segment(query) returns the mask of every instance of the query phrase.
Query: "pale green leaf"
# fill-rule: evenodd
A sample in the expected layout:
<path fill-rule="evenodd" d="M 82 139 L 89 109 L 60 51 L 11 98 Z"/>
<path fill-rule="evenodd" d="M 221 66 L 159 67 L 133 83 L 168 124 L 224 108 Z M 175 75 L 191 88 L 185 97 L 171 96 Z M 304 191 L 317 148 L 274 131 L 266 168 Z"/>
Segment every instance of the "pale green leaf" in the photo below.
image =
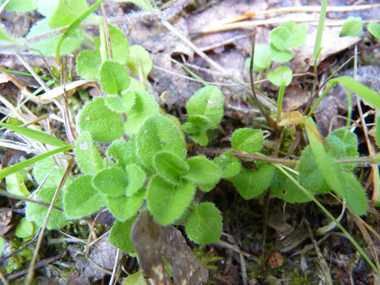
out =
<path fill-rule="evenodd" d="M 138 216 L 139 215 L 135 215 L 135 216 L 125 222 L 121 222 L 116 220 L 112 228 L 111 229 L 109 237 L 109 241 L 111 244 L 125 253 L 131 254 L 135 253 L 135 251 L 131 238 L 131 230 L 134 223 Z"/>
<path fill-rule="evenodd" d="M 274 46 L 271 43 L 270 46 L 270 56 L 273 61 L 280 63 L 288 62 L 289 61 L 293 58 L 293 54 L 291 51 L 287 50 L 279 50 Z"/>
<path fill-rule="evenodd" d="M 76 19 L 79 16 L 88 9 L 87 5 L 86 0 L 58 0 L 58 5 L 54 13 L 48 18 L 49 22 L 49 28 L 53 29 L 65 26 L 71 25 Z"/>
<path fill-rule="evenodd" d="M 183 179 L 180 184 L 176 186 L 167 182 L 159 176 L 157 175 L 150 180 L 146 197 L 149 211 L 160 224 L 165 226 L 170 224 L 177 220 L 186 209 L 192 200 L 195 190 L 194 184 L 191 182 Z"/>
<path fill-rule="evenodd" d="M 92 79 L 96 78 L 99 79 L 99 71 L 102 64 L 100 54 L 94 51 L 87 49 L 83 51 L 79 53 L 79 54 L 76 58 L 76 70 L 78 75 L 85 79 Z"/>
<path fill-rule="evenodd" d="M 103 91 L 110 95 L 116 94 L 121 96 L 121 92 L 129 87 L 130 83 L 130 77 L 126 68 L 120 63 L 113 61 L 105 61 L 102 65 L 100 71 L 100 79 L 99 81 L 102 87 Z"/>
<path fill-rule="evenodd" d="M 308 28 L 307 24 L 302 24 L 296 25 L 293 21 L 289 21 L 274 29 L 270 33 L 271 44 L 273 44 L 277 49 L 281 51 L 293 47 L 298 47 L 304 45 L 306 42 L 306 36 Z"/>
<path fill-rule="evenodd" d="M 275 85 L 280 87 L 281 85 L 285 84 L 285 86 L 287 86 L 291 83 L 293 75 L 292 72 L 290 68 L 286 66 L 281 66 L 272 71 L 268 72 L 267 77 L 270 82 Z"/>
<path fill-rule="evenodd" d="M 125 124 L 124 128 L 127 133 L 131 134 L 136 133 L 147 118 L 154 114 L 159 114 L 159 107 L 154 97 L 150 94 L 144 90 L 139 89 L 134 91 L 136 96 L 135 104 L 131 110 L 127 113 L 128 119 Z"/>
<path fill-rule="evenodd" d="M 123 195 L 126 191 L 128 185 L 128 181 L 126 173 L 120 168 L 116 166 L 113 166 L 108 169 L 105 169 L 99 172 L 93 177 L 92 182 L 93 185 L 101 194 L 113 196 L 119 196 Z"/>
<path fill-rule="evenodd" d="M 214 161 L 220 168 L 222 172 L 221 177 L 222 178 L 227 178 L 235 176 L 240 170 L 240 164 L 237 158 L 230 152 L 224 152 L 219 156 L 214 159 Z"/>
<path fill-rule="evenodd" d="M 37 229 L 33 224 L 33 222 L 27 221 L 25 217 L 23 217 L 20 221 L 20 222 L 17 226 L 15 233 L 16 236 L 20 238 L 26 238 L 26 239 L 32 236 L 36 233 L 36 229 Z"/>
<path fill-rule="evenodd" d="M 187 123 L 184 123 L 181 127 L 183 131 L 190 134 L 194 134 L 200 132 L 201 128 L 189 122 L 185 122 Z"/>
<path fill-rule="evenodd" d="M 105 102 L 108 107 L 112 110 L 116 112 L 122 113 L 126 113 L 130 111 L 133 106 L 135 105 L 135 101 L 136 97 L 135 92 L 130 90 L 125 92 L 125 90 L 121 92 L 121 97 L 114 97 L 110 96 L 106 97 Z"/>
<path fill-rule="evenodd" d="M 11 11 L 24 12 L 29 12 L 35 10 L 36 10 L 37 6 L 36 5 L 36 1 L 34 0 L 12 0 L 8 2 L 5 7 L 5 10 Z"/>
<path fill-rule="evenodd" d="M 3 253 L 5 241 L 4 238 L 0 237 L 0 258 L 2 254 Z"/>
<path fill-rule="evenodd" d="M 257 170 L 251 169 L 241 168 L 240 172 L 231 179 L 232 182 L 236 188 L 239 194 L 246 200 L 254 198 L 261 195 L 270 185 L 274 174 L 274 170 L 272 165 L 267 163 L 256 162 Z"/>
<path fill-rule="evenodd" d="M 123 64 L 127 64 L 127 62 L 130 56 L 130 50 L 128 41 L 125 37 L 123 32 L 121 30 L 110 24 L 107 26 L 109 27 L 109 31 L 111 43 L 113 60 L 117 61 Z M 99 51 L 100 44 L 100 39 L 101 38 L 97 37 L 93 39 L 96 47 L 96 50 Z"/>
<path fill-rule="evenodd" d="M 375 37 L 378 39 L 380 39 L 380 25 L 376 23 L 372 22 L 373 23 L 369 23 L 367 27 L 368 31 Z"/>
<path fill-rule="evenodd" d="M 28 221 L 34 221 L 41 228 L 44 224 L 48 210 L 48 208 L 39 205 L 31 202 L 27 202 L 26 211 L 26 217 Z M 48 222 L 46 226 L 48 230 L 59 228 L 66 224 L 67 222 L 65 215 L 61 212 L 57 210 L 53 209 L 50 214 Z M 47 187 L 41 189 L 38 193 L 38 197 L 44 202 L 50 204 L 56 192 L 56 188 Z M 59 207 L 63 206 L 62 200 L 63 196 L 62 190 L 56 201 L 55 206 Z"/>
<path fill-rule="evenodd" d="M 340 129 L 333 131 L 327 139 L 326 139 L 330 144 L 340 155 L 338 157 L 337 153 L 326 147 L 325 148 L 326 152 L 333 158 L 338 158 L 342 159 L 347 158 L 355 158 L 359 157 L 358 148 L 358 140 L 357 136 L 353 133 L 345 129 Z M 346 164 L 342 166 L 347 169 L 353 169 L 357 164 Z"/>
<path fill-rule="evenodd" d="M 75 142 L 75 146 L 74 151 L 76 156 L 76 160 L 78 165 L 84 174 L 95 174 L 100 171 L 103 167 L 103 162 L 101 156 L 95 148 L 92 142 L 91 134 L 87 130 L 80 135 Z"/>
<path fill-rule="evenodd" d="M 221 177 L 221 172 L 220 168 L 216 164 L 204 157 L 192 157 L 187 160 L 187 162 L 189 169 L 187 172 L 183 174 L 183 177 L 190 180 L 194 182 L 205 184 L 211 184 L 218 183 Z"/>
<path fill-rule="evenodd" d="M 64 206 L 65 214 L 68 219 L 77 219 L 89 215 L 105 206 L 106 201 L 105 196 L 101 194 L 93 187 L 91 183 L 92 179 L 92 175 L 85 175 L 77 178 L 68 186 L 64 196 Z"/>
<path fill-rule="evenodd" d="M 195 142 L 201 145 L 202 146 L 206 146 L 208 143 L 208 139 L 207 134 L 205 130 L 200 130 L 199 132 L 191 134 L 190 135 L 189 137 Z"/>
<path fill-rule="evenodd" d="M 56 56 L 56 49 L 58 44 L 60 40 L 60 36 L 58 35 L 46 39 L 43 41 L 38 41 L 30 45 L 41 52 L 43 56 L 49 57 Z M 82 30 L 78 29 L 73 33 L 69 35 L 61 46 L 60 51 L 61 55 L 73 53 L 72 52 L 79 47 L 82 42 Z M 48 19 L 45 18 L 39 21 L 34 25 L 32 27 L 30 31 L 27 36 L 27 39 L 33 38 L 46 33 L 51 32 L 51 30 L 48 25 Z"/>
<path fill-rule="evenodd" d="M 156 154 L 154 158 L 153 163 L 154 167 L 159 175 L 167 181 L 174 184 L 179 184 L 181 180 L 181 175 L 189 169 L 188 165 L 182 160 L 175 155 L 170 152 L 163 151 Z"/>
<path fill-rule="evenodd" d="M 148 52 L 141 46 L 137 45 L 134 45 L 130 47 L 130 55 L 127 62 L 127 65 L 131 72 L 135 74 L 138 78 L 140 75 L 140 71 L 142 75 L 142 76 L 147 79 L 148 75 L 152 69 L 153 65 Z"/>
<path fill-rule="evenodd" d="M 272 62 L 270 55 L 270 49 L 269 45 L 263 44 L 256 44 L 254 50 L 254 62 L 253 71 L 257 72 L 262 70 L 265 69 L 269 69 L 270 66 Z M 250 64 L 250 58 L 248 63 Z M 249 66 L 248 64 L 248 68 L 249 70 Z"/>
<path fill-rule="evenodd" d="M 33 174 L 36 181 L 40 186 L 47 175 L 49 175 L 47 179 L 45 181 L 43 185 L 43 187 L 47 187 L 56 188 L 58 187 L 63 177 L 65 172 L 65 168 L 59 168 L 55 166 L 56 164 L 55 160 L 50 157 L 40 161 L 34 166 L 33 170 Z M 65 183 L 67 187 L 71 180 L 70 176 L 69 176 Z"/>
<path fill-rule="evenodd" d="M 212 128 L 216 129 L 222 118 L 224 113 L 223 108 L 223 97 L 221 92 L 216 86 L 208 85 L 197 91 L 194 95 L 190 97 L 186 107 L 189 116 L 199 115 L 207 117 L 209 121 L 211 121 L 213 125 Z"/>
<path fill-rule="evenodd" d="M 121 285 L 146 285 L 148 284 L 146 280 L 144 278 L 142 270 L 140 269 L 139 271 L 133 274 L 127 275 L 129 276 L 125 278 L 123 284 Z"/>
<path fill-rule="evenodd" d="M 109 210 L 117 220 L 123 222 L 133 217 L 143 204 L 144 197 L 145 193 L 145 188 L 144 188 L 134 195 L 130 197 L 123 196 L 117 197 L 106 196 L 107 204 Z"/>
<path fill-rule="evenodd" d="M 361 33 L 363 29 L 363 23 L 361 18 L 359 17 L 349 17 L 344 21 L 343 26 L 340 35 L 341 36 L 360 36 Z"/>
<path fill-rule="evenodd" d="M 6 177 L 6 191 L 12 194 L 24 197 L 28 197 L 30 194 L 28 190 L 25 185 L 24 180 L 22 176 L 19 172 L 16 172 Z"/>
<path fill-rule="evenodd" d="M 200 204 L 196 207 L 188 219 L 185 226 L 187 237 L 188 235 L 189 239 L 199 244 L 209 244 L 218 242 L 222 234 L 223 225 L 222 221 L 222 217 L 220 212 L 215 206 L 215 205 L 209 202 Z"/>
<path fill-rule="evenodd" d="M 167 151 L 172 153 L 181 159 L 185 159 L 186 152 L 184 139 L 177 128 L 172 123 L 169 119 L 160 115 L 154 115 L 147 119 L 140 128 L 137 135 L 137 152 L 139 157 L 146 167 L 153 168 L 153 159 L 156 154 L 161 151 Z"/>
<path fill-rule="evenodd" d="M 85 107 L 80 112 L 77 116 L 76 120 L 77 124 L 82 131 L 88 131 L 91 133 L 93 140 L 98 141 L 103 141 L 107 143 L 119 138 L 124 134 L 123 123 L 121 115 L 111 110 L 105 105 L 104 98 L 95 98 L 93 101 L 86 103 Z"/>
<path fill-rule="evenodd" d="M 130 196 L 135 195 L 135 194 L 143 185 L 146 179 L 146 174 L 138 165 L 134 164 L 131 164 L 127 165 L 126 170 L 128 180 L 128 184 L 127 189 L 125 193 L 126 196 Z"/>
<path fill-rule="evenodd" d="M 231 141 L 232 146 L 235 151 L 244 151 L 249 153 L 253 153 L 258 151 L 262 148 L 263 144 L 263 134 L 261 130 L 250 129 L 246 128 L 242 128 L 237 130 L 232 134 Z"/>

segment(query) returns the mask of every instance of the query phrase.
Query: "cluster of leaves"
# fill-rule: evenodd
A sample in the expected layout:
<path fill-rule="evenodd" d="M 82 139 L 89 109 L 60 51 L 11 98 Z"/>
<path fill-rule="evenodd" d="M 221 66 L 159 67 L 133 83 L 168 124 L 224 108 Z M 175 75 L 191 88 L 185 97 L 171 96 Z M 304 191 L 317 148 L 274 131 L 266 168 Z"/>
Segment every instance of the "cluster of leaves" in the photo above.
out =
<path fill-rule="evenodd" d="M 223 117 L 223 96 L 217 87 L 209 85 L 196 92 L 187 103 L 187 121 L 183 124 L 175 117 L 165 114 L 143 84 L 130 77 L 130 72 L 146 79 L 152 67 L 149 55 L 142 47 L 129 45 L 122 32 L 114 26 L 109 25 L 113 59 L 109 58 L 104 33 L 94 39 L 95 50 L 84 50 L 77 57 L 77 73 L 85 79 L 98 79 L 103 91 L 108 95 L 88 101 L 75 119 L 80 133 L 76 141 L 74 150 L 77 163 L 83 174 L 73 180 L 68 177 L 55 204 L 65 212 L 53 209 L 46 228 L 53 229 L 61 227 L 71 219 L 78 219 L 91 214 L 106 206 L 116 219 L 110 234 L 110 242 L 124 252 L 131 254 L 135 252 L 130 235 L 131 229 L 141 210 L 145 209 L 163 226 L 184 222 L 188 238 L 200 244 L 208 244 L 218 241 L 222 232 L 222 217 L 220 212 L 211 202 L 199 203 L 194 201 L 195 190 L 212 191 L 222 178 L 231 181 L 241 196 L 247 200 L 260 196 L 268 188 L 278 197 L 289 203 L 302 203 L 312 200 L 314 195 L 334 190 L 338 197 L 343 198 L 352 212 L 361 215 L 366 213 L 367 206 L 365 192 L 353 174 L 356 164 L 341 165 L 335 159 L 358 158 L 356 136 L 345 129 L 334 131 L 326 140 L 317 132 L 310 116 L 304 117 L 299 112 L 276 118 L 283 125 L 301 123 L 305 125 L 310 145 L 304 150 L 295 175 L 286 171 L 278 163 L 256 162 L 254 168 L 246 168 L 243 160 L 237 157 L 235 152 L 260 156 L 264 140 L 262 131 L 248 128 L 237 129 L 232 135 L 231 142 L 232 149 L 221 154 L 212 161 L 201 155 L 189 157 L 187 151 L 186 136 L 203 147 L 208 144 L 207 131 L 217 128 Z M 21 196 L 29 196 L 29 191 L 21 186 L 23 180 L 16 171 L 27 165 L 38 161 L 33 170 L 34 178 L 41 187 L 34 193 L 42 202 L 50 204 L 64 174 L 64 168 L 58 168 L 50 155 L 69 150 L 72 146 L 51 136 L 24 128 L 0 124 L 41 142 L 48 143 L 59 148 L 9 169 L 0 171 L 0 176 L 15 172 L 7 178 L 7 188 Z M 254 70 L 270 69 L 272 61 L 281 62 L 290 61 L 293 55 L 289 48 L 304 45 L 308 26 L 288 22 L 270 32 L 271 42 L 270 46 L 256 45 Z M 73 24 L 87 8 L 85 1 L 58 1 L 53 5 L 41 5 L 47 1 L 37 1 L 38 11 L 47 17 L 30 33 L 34 36 L 59 27 Z M 35 233 L 35 225 L 43 226 L 48 208 L 28 201 L 25 220 L 18 236 L 28 239 Z M 329 81 L 330 85 L 321 98 L 337 83 L 343 83 L 348 90 L 355 92 L 380 110 L 380 102 L 376 93 L 351 79 L 343 77 Z M 267 74 L 268 80 L 280 87 L 278 115 L 281 115 L 281 104 L 285 88 L 292 80 L 292 72 L 288 67 L 282 66 Z M 65 39 L 61 52 L 71 52 L 81 41 L 81 31 L 77 30 Z M 59 43 L 59 38 L 52 38 L 38 47 L 46 55 L 53 55 Z M 103 157 L 97 150 L 100 143 L 110 144 Z M 370 32 L 378 36 L 379 26 L 371 25 Z M 343 27 L 342 35 L 349 35 L 352 28 Z M 378 144 L 380 140 L 380 131 L 376 135 Z M 34 6 L 35 1 L 24 1 Z M 93 15 L 86 19 L 96 21 Z M 67 11 L 65 17 L 61 17 L 63 11 Z M 360 33 L 356 27 L 354 34 Z M 6 40 L 2 32 L 0 38 Z"/>

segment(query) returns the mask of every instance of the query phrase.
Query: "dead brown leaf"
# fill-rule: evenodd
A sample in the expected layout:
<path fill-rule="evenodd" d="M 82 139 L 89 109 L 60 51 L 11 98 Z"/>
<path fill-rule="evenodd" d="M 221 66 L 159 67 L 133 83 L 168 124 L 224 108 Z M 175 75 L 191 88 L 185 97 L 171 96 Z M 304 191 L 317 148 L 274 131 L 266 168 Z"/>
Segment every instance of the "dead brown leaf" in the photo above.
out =
<path fill-rule="evenodd" d="M 140 213 L 139 217 L 134 224 L 131 234 L 134 246 L 139 258 L 139 263 L 145 274 L 151 278 L 154 284 L 171 284 L 170 279 L 165 266 L 162 256 L 164 255 L 171 268 L 175 284 L 203 284 L 208 278 L 208 271 L 201 265 L 199 261 L 192 252 L 181 232 L 177 230 L 174 226 L 163 227 L 157 224 L 149 215 L 147 211 Z"/>

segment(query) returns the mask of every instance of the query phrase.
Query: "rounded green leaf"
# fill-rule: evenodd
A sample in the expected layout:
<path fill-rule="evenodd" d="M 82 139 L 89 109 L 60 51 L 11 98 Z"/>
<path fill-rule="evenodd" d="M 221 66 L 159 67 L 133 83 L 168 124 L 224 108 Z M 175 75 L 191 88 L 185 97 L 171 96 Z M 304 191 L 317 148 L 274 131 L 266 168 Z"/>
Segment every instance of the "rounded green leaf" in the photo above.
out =
<path fill-rule="evenodd" d="M 193 157 L 186 160 L 190 170 L 183 174 L 183 177 L 197 183 L 206 184 L 211 184 L 218 183 L 221 177 L 221 172 L 220 168 L 216 164 L 204 157 Z"/>
<path fill-rule="evenodd" d="M 126 132 L 130 134 L 137 132 L 146 119 L 150 117 L 151 115 L 159 113 L 159 107 L 154 97 L 150 94 L 144 90 L 139 89 L 134 91 L 136 96 L 134 105 L 132 109 L 127 113 L 128 119 L 126 122 L 124 127 Z"/>
<path fill-rule="evenodd" d="M 279 198 L 289 203 L 304 203 L 313 200 L 308 196 L 296 185 L 280 171 L 276 167 L 273 178 L 270 185 L 271 191 L 274 194 Z M 296 175 L 290 174 L 294 177 Z"/>
<path fill-rule="evenodd" d="M 153 216 L 161 225 L 165 226 L 170 224 L 177 220 L 186 209 L 192 200 L 195 190 L 194 184 L 191 182 L 186 180 L 182 180 L 179 185 L 174 185 L 167 182 L 159 176 L 157 175 L 150 180 L 146 197 L 149 211 Z"/>
<path fill-rule="evenodd" d="M 143 185 L 146 179 L 146 175 L 145 173 L 138 165 L 134 164 L 128 164 L 126 168 L 127 175 L 128 179 L 128 184 L 126 192 L 126 196 L 131 196 L 135 194 Z"/>
<path fill-rule="evenodd" d="M 148 52 L 141 46 L 137 45 L 134 45 L 130 47 L 130 55 L 128 59 L 127 64 L 128 68 L 130 69 L 132 73 L 139 77 L 141 71 L 142 77 L 147 78 L 150 71 L 152 70 L 153 64 L 151 60 Z"/>
<path fill-rule="evenodd" d="M 292 79 L 292 72 L 290 68 L 286 66 L 281 66 L 272 71 L 268 72 L 267 79 L 273 84 L 280 87 L 283 83 L 284 84 L 287 86 L 291 83 Z"/>
<path fill-rule="evenodd" d="M 83 173 L 88 174 L 95 174 L 100 171 L 103 167 L 103 163 L 102 159 L 100 155 L 94 146 L 92 140 L 90 132 L 86 131 L 80 135 L 75 142 L 75 146 L 74 151 L 76 156 L 76 160 L 79 166 Z"/>
<path fill-rule="evenodd" d="M 105 169 L 99 172 L 93 177 L 92 182 L 95 188 L 101 193 L 105 195 L 115 196 L 119 196 L 123 195 L 126 191 L 128 185 L 128 181 L 126 173 L 120 168 L 115 166 L 113 166 L 108 169 Z"/>
<path fill-rule="evenodd" d="M 372 22 L 373 23 L 369 23 L 367 27 L 368 31 L 375 37 L 378 39 L 380 39 L 380 25 L 376 23 Z"/>
<path fill-rule="evenodd" d="M 224 113 L 223 108 L 223 97 L 221 92 L 216 86 L 208 85 L 199 90 L 192 96 L 190 98 L 186 106 L 189 117 L 192 116 L 199 115 L 207 117 L 209 121 L 213 124 L 212 128 L 216 129 L 222 118 Z"/>
<path fill-rule="evenodd" d="M 308 28 L 307 24 L 302 24 L 296 25 L 293 21 L 289 21 L 274 29 L 270 33 L 271 44 L 272 44 L 280 51 L 284 50 L 288 48 L 301 46 L 306 43 L 306 36 Z"/>
<path fill-rule="evenodd" d="M 272 62 L 270 55 L 270 49 L 269 45 L 263 44 L 256 44 L 254 50 L 254 62 L 253 71 L 258 72 L 265 69 L 269 69 L 270 66 Z M 250 58 L 249 57 L 246 61 L 245 66 L 248 70 L 250 67 Z"/>
<path fill-rule="evenodd" d="M 111 110 L 105 105 L 104 98 L 96 98 L 92 101 L 87 103 L 86 104 L 83 110 L 81 110 L 76 119 L 77 124 L 82 131 L 88 131 L 91 133 L 93 140 L 98 141 L 103 141 L 107 143 L 119 138 L 124 134 L 124 130 L 123 126 L 124 124 L 122 120 L 121 115 Z"/>
<path fill-rule="evenodd" d="M 17 172 L 11 174 L 6 177 L 6 186 L 7 192 L 11 193 L 12 194 L 24 197 L 29 197 L 30 193 L 25 185 L 24 180 L 21 174 L 17 170 Z"/>
<path fill-rule="evenodd" d="M 266 163 L 256 162 L 258 170 L 249 169 L 241 168 L 240 172 L 231 179 L 239 194 L 246 200 L 254 198 L 262 194 L 270 185 L 274 174 L 274 170 L 272 164 Z"/>
<path fill-rule="evenodd" d="M 221 178 L 228 178 L 236 175 L 240 170 L 240 164 L 237 158 L 230 152 L 224 152 L 224 153 L 214 159 L 214 162 L 219 166 L 222 171 Z"/>
<path fill-rule="evenodd" d="M 111 244 L 125 253 L 131 254 L 135 253 L 135 251 L 131 238 L 131 230 L 134 223 L 138 216 L 139 215 L 135 215 L 134 217 L 130 219 L 125 222 L 121 222 L 116 220 L 112 228 L 111 229 L 109 237 L 109 241 Z"/>
<path fill-rule="evenodd" d="M 220 211 L 216 208 L 214 204 L 207 202 L 201 204 L 196 207 L 188 219 L 186 223 L 186 233 L 189 239 L 199 244 L 209 244 L 218 242 L 221 236 L 223 227 L 222 218 Z"/>
<path fill-rule="evenodd" d="M 239 151 L 244 151 L 249 153 L 253 153 L 258 151 L 262 148 L 263 144 L 263 134 L 261 130 L 250 129 L 246 128 L 242 128 L 237 130 L 232 134 L 231 143 L 234 150 Z"/>
<path fill-rule="evenodd" d="M 109 96 L 105 98 L 105 102 L 108 107 L 112 110 L 116 112 L 123 113 L 129 112 L 134 105 L 135 103 L 135 99 L 136 95 L 133 91 L 129 90 L 130 91 L 122 91 L 122 96 L 120 97 L 115 97 Z"/>
<path fill-rule="evenodd" d="M 29 221 L 24 217 L 23 217 L 17 227 L 15 233 L 16 236 L 23 239 L 27 240 L 34 236 L 38 229 L 34 223 Z"/>
<path fill-rule="evenodd" d="M 164 151 L 171 152 L 179 158 L 184 160 L 186 153 L 184 139 L 177 128 L 172 123 L 169 119 L 160 115 L 154 115 L 147 119 L 140 128 L 137 135 L 137 152 L 140 159 L 147 167 L 154 168 L 153 161 L 154 156 L 159 152 Z"/>
<path fill-rule="evenodd" d="M 363 30 L 363 23 L 361 17 L 354 17 L 350 16 L 344 21 L 343 26 L 341 31 L 340 36 L 360 36 L 360 35 Z"/>
<path fill-rule="evenodd" d="M 96 52 L 91 50 L 85 50 L 81 52 L 80 52 L 78 56 L 76 58 L 76 68 L 78 75 L 85 79 L 90 79 L 99 78 L 99 71 L 102 63 L 100 55 Z"/>
<path fill-rule="evenodd" d="M 41 228 L 44 224 L 48 210 L 48 208 L 39 205 L 31 202 L 27 202 L 26 213 L 26 217 L 28 221 L 34 221 Z M 65 215 L 61 212 L 57 210 L 53 209 L 50 214 L 48 222 L 46 226 L 48 230 L 59 228 L 66 224 L 67 222 Z M 56 188 L 51 187 L 41 188 L 38 193 L 38 197 L 44 202 L 50 204 L 56 192 Z M 63 207 L 62 200 L 63 193 L 61 192 L 56 201 L 55 206 L 59 207 Z"/>
<path fill-rule="evenodd" d="M 109 210 L 117 220 L 123 222 L 133 217 L 143 204 L 144 197 L 145 193 L 145 189 L 144 188 L 134 195 L 130 197 L 123 196 L 117 197 L 106 196 L 107 204 Z"/>
<path fill-rule="evenodd" d="M 279 50 L 272 44 L 270 44 L 270 56 L 273 61 L 280 63 L 288 62 L 289 61 L 293 58 L 293 54 L 291 51 L 287 50 Z"/>
<path fill-rule="evenodd" d="M 105 196 L 99 193 L 92 185 L 92 175 L 85 175 L 77 178 L 68 186 L 64 196 L 64 206 L 65 214 L 68 219 L 77 219 L 93 213 L 98 210 L 105 206 Z"/>
<path fill-rule="evenodd" d="M 107 94 L 112 95 L 116 94 L 120 96 L 122 91 L 127 89 L 130 85 L 131 80 L 127 69 L 120 63 L 113 61 L 105 61 L 102 65 L 100 71 L 100 79 L 99 81 L 103 89 Z"/>
<path fill-rule="evenodd" d="M 184 161 L 180 159 L 175 155 L 170 152 L 163 151 L 155 155 L 153 162 L 154 167 L 159 175 L 167 181 L 174 184 L 179 184 L 181 180 L 181 175 L 189 169 L 188 165 Z"/>
<path fill-rule="evenodd" d="M 355 158 L 359 157 L 358 148 L 358 140 L 357 135 L 345 129 L 339 129 L 331 133 L 326 139 L 331 145 L 334 149 L 338 151 L 341 155 L 338 157 L 337 154 L 330 149 L 325 147 L 326 152 L 333 158 Z M 353 169 L 357 164 L 344 164 L 343 167 L 347 169 Z"/>

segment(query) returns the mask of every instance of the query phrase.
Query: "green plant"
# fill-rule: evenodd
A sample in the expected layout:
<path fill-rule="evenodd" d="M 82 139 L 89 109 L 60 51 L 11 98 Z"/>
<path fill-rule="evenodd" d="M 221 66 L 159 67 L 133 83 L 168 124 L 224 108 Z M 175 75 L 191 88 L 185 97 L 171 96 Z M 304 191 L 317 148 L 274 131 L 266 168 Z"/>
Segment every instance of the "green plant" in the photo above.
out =
<path fill-rule="evenodd" d="M 84 79 L 98 79 L 103 91 L 108 95 L 85 103 L 75 120 L 79 132 L 74 149 L 77 164 L 83 174 L 73 180 L 68 177 L 55 203 L 58 208 L 51 212 L 47 225 L 48 230 L 64 226 L 70 220 L 85 217 L 107 206 L 116 219 L 110 233 L 109 241 L 122 251 L 134 255 L 135 251 L 130 235 L 130 231 L 141 209 L 146 208 L 156 221 L 164 226 L 183 223 L 189 238 L 198 244 L 210 244 L 218 241 L 222 233 L 222 215 L 213 203 L 193 201 L 196 191 L 210 192 L 223 178 L 231 181 L 240 195 L 247 200 L 260 196 L 269 188 L 278 197 L 289 203 L 304 203 L 312 200 L 325 210 L 314 196 L 332 191 L 345 203 L 352 213 L 363 216 L 367 211 L 366 193 L 351 171 L 360 163 L 369 161 L 358 157 L 356 136 L 345 129 L 334 131 L 327 139 L 319 134 L 311 117 L 317 105 L 334 85 L 341 83 L 349 90 L 356 93 L 376 108 L 380 109 L 379 95 L 365 86 L 346 76 L 330 80 L 329 85 L 305 117 L 298 111 L 281 115 L 285 87 L 291 83 L 293 74 L 289 67 L 283 66 L 267 73 L 268 80 L 280 88 L 278 100 L 277 124 L 282 127 L 294 124 L 303 124 L 311 145 L 303 150 L 300 161 L 272 158 L 260 153 L 264 143 L 263 132 L 257 129 L 243 128 L 234 131 L 231 138 L 231 149 L 221 151 L 203 150 L 205 154 L 217 154 L 213 161 L 200 154 L 194 155 L 188 151 L 190 140 L 201 146 L 208 146 L 208 131 L 217 129 L 224 115 L 222 93 L 217 87 L 208 85 L 197 91 L 189 100 L 186 106 L 188 117 L 183 124 L 175 117 L 164 113 L 155 100 L 136 80 L 130 77 L 130 72 L 145 81 L 152 67 L 148 52 L 141 47 L 129 45 L 122 32 L 112 25 L 108 26 L 112 52 L 112 60 L 105 39 L 104 25 L 100 24 L 101 36 L 94 39 L 95 50 L 83 50 L 76 58 L 77 73 Z M 71 150 L 73 146 L 52 136 L 26 128 L 0 122 L 0 125 L 45 144 L 58 148 L 0 171 L 0 178 L 6 177 L 8 191 L 21 197 L 30 195 L 27 189 L 19 185 L 22 179 L 17 171 L 34 163 L 33 174 L 36 181 L 41 187 L 35 195 L 44 203 L 50 204 L 65 174 L 64 168 L 58 168 L 51 156 L 57 153 Z M 46 55 L 71 53 L 82 41 L 82 31 L 78 28 L 84 20 L 96 23 L 100 20 L 90 13 L 103 1 L 98 1 L 90 9 L 84 1 L 56 1 L 52 7 L 38 3 L 38 9 L 46 18 L 37 25 L 28 37 L 31 38 L 64 26 L 69 26 L 61 37 L 57 36 L 46 42 L 36 42 L 31 45 Z M 272 62 L 286 62 L 294 58 L 289 48 L 302 46 L 306 41 L 307 25 L 288 22 L 271 31 L 271 46 L 256 45 L 253 65 L 256 70 L 268 70 Z M 28 201 L 26 209 L 26 220 L 21 223 L 19 233 L 22 238 L 29 238 L 35 233 L 33 223 L 43 227 L 48 211 L 44 206 Z M 359 34 L 358 20 L 351 20 L 343 28 L 342 35 Z M 26 1 L 23 6 L 11 5 L 9 9 L 20 9 L 26 11 L 34 7 L 34 1 Z M 31 42 L 13 39 L 1 32 L 0 40 L 27 45 Z M 134 1 L 148 11 L 153 9 L 147 1 Z M 102 155 L 98 150 L 99 143 L 111 144 Z M 298 165 L 290 174 L 279 162 L 288 165 Z M 321 48 L 317 38 L 314 55 L 317 60 Z M 245 160 L 255 161 L 254 167 L 248 169 L 244 164 Z M 62 10 L 68 11 L 65 17 L 57 17 L 57 13 Z M 380 127 L 377 125 L 376 142 L 380 141 Z M 371 157 L 370 163 L 379 163 L 379 157 Z M 376 33 L 377 26 L 370 25 L 369 29 Z M 360 251 L 372 265 L 365 253 Z"/>

